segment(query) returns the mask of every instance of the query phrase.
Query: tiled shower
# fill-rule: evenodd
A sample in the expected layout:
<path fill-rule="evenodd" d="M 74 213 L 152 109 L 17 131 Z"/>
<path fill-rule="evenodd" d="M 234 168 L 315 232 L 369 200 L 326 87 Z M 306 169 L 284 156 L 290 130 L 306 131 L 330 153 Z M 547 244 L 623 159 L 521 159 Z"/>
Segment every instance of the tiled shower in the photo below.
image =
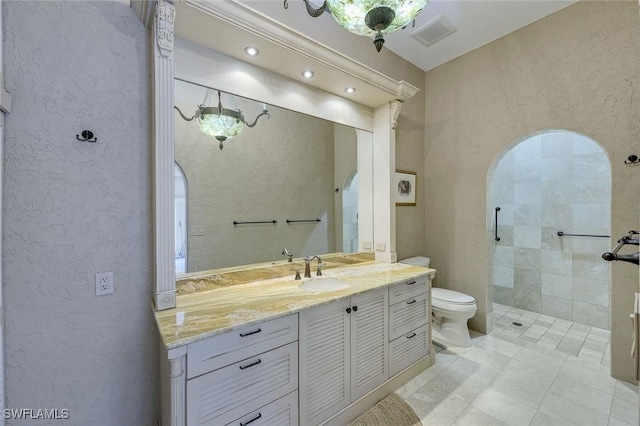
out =
<path fill-rule="evenodd" d="M 610 237 L 610 224 L 611 175 L 609 160 L 605 152 L 596 142 L 580 134 L 563 131 L 550 131 L 524 140 L 508 151 L 498 163 L 489 181 L 491 205 L 489 205 L 491 229 L 495 229 L 495 208 L 499 207 L 497 214 L 497 234 L 499 241 L 492 240 L 490 254 L 490 281 L 493 285 L 494 302 L 601 328 L 609 329 L 610 281 L 610 265 L 601 259 L 601 254 L 610 249 Z M 598 235 L 600 237 L 558 236 L 558 231 L 570 234 Z"/>

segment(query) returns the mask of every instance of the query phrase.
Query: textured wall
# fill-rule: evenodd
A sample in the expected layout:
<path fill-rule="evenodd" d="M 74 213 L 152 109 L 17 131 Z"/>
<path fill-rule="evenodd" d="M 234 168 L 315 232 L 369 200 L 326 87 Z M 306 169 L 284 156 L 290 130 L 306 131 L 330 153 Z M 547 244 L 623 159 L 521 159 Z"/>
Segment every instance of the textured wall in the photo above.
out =
<path fill-rule="evenodd" d="M 6 335 L 6 400 L 9 408 L 67 408 L 70 413 L 69 425 L 155 425 L 157 385 L 157 335 L 149 303 L 152 293 L 152 237 L 149 117 L 149 76 L 147 32 L 126 2 L 4 1 L 5 88 L 13 97 L 13 111 L 7 116 L 4 163 L 4 228 L 3 253 Z M 95 297 L 94 273 L 104 271 L 114 271 L 115 295 Z M 74 136 L 85 128 L 93 131 L 99 140 L 95 144 L 78 142 Z"/>
<path fill-rule="evenodd" d="M 176 112 L 175 159 L 185 173 L 188 184 L 187 209 L 189 228 L 198 227 L 203 231 L 203 235 L 188 234 L 188 272 L 192 272 L 236 265 L 283 259 L 282 248 L 287 247 L 296 257 L 335 252 L 334 187 L 334 124 L 328 121 L 270 106 L 270 118 L 261 117 L 254 128 L 245 127 L 238 136 L 225 142 L 223 150 L 219 149 L 217 141 L 203 134 L 196 123 L 182 120 Z M 197 95 L 187 96 L 195 86 L 176 80 L 176 104 L 191 115 L 197 105 L 203 101 L 205 89 L 196 86 Z M 223 107 L 242 110 L 247 121 L 252 122 L 261 110 L 260 103 L 233 96 L 234 106 L 227 95 L 222 94 Z M 263 221 L 276 219 L 278 224 L 233 225 L 233 221 Z M 286 224 L 286 219 L 311 219 L 320 218 L 321 222 Z"/>
<path fill-rule="evenodd" d="M 623 160 L 640 149 L 640 102 L 636 88 L 640 80 L 639 65 L 640 25 L 637 2 L 595 2 L 589 1 L 576 4 L 427 73 L 426 115 L 427 119 L 426 166 L 427 181 L 426 222 L 427 251 L 437 272 L 434 285 L 457 289 L 473 295 L 478 300 L 478 313 L 470 323 L 471 327 L 483 331 L 490 308 L 487 287 L 487 245 L 490 240 L 486 219 L 493 209 L 487 205 L 487 176 L 493 162 L 517 142 L 544 129 L 563 129 L 581 133 L 599 142 L 608 154 L 612 167 L 611 233 L 616 238 L 638 227 L 640 194 L 637 189 L 640 176 L 640 168 L 624 165 Z M 612 343 L 612 370 L 616 377 L 630 379 L 634 370 L 628 354 L 630 327 L 627 315 L 632 311 L 633 293 L 638 289 L 638 268 L 630 264 L 616 263 L 611 268 Z"/>
<path fill-rule="evenodd" d="M 610 235 L 610 206 L 611 192 L 610 165 L 606 154 L 597 143 L 581 135 L 568 132 L 549 132 L 526 139 L 507 152 L 497 165 L 489 186 L 491 202 L 488 209 L 499 207 L 498 234 L 501 239 L 490 245 L 489 254 L 494 295 L 494 302 L 602 328 L 609 329 L 610 317 L 610 263 L 604 261 L 600 256 L 611 248 L 610 238 L 557 236 L 558 230 L 568 234 Z"/>

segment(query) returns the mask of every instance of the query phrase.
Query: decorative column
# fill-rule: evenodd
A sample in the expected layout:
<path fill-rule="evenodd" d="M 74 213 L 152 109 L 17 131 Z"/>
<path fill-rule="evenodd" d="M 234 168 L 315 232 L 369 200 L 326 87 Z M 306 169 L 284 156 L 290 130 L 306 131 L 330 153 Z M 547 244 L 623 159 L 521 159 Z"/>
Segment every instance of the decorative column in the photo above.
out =
<path fill-rule="evenodd" d="M 155 269 L 156 291 L 155 300 L 156 310 L 176 308 L 175 267 L 172 261 L 174 257 L 174 148 L 174 66 L 173 59 L 175 6 L 163 0 L 157 0 L 153 29 L 154 95 L 154 174 L 155 188 L 154 193 L 155 215 Z"/>
<path fill-rule="evenodd" d="M 374 111 L 373 175 L 374 183 L 374 235 L 375 241 L 374 246 L 376 260 L 392 263 L 397 262 L 396 243 L 395 170 L 395 130 L 402 103 L 395 100 L 377 107 Z"/>
<path fill-rule="evenodd" d="M 178 348 L 178 353 L 172 354 L 169 350 L 170 376 L 170 413 L 169 426 L 186 426 L 186 352 L 185 347 Z"/>

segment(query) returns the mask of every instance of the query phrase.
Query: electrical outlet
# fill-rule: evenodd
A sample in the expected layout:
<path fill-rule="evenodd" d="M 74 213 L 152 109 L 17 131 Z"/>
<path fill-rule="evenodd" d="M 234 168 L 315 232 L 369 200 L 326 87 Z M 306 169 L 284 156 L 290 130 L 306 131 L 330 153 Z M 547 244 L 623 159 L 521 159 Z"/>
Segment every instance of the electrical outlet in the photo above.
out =
<path fill-rule="evenodd" d="M 201 226 L 191 226 L 190 231 L 190 236 L 204 236 L 204 228 Z"/>
<path fill-rule="evenodd" d="M 95 278 L 96 296 L 111 294 L 114 292 L 114 285 L 113 272 L 104 272 L 100 273 L 96 273 Z"/>

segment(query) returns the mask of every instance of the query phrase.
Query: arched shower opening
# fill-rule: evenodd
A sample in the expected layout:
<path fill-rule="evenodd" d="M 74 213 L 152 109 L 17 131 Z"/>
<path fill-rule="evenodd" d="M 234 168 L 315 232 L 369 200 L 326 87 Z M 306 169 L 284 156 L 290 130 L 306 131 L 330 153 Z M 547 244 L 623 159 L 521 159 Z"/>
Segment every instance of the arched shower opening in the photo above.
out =
<path fill-rule="evenodd" d="M 604 329 L 610 329 L 610 264 L 600 257 L 603 252 L 610 250 L 611 184 L 611 166 L 607 154 L 597 142 L 582 134 L 559 130 L 550 130 L 523 139 L 501 155 L 489 175 L 488 217 L 489 237 L 488 276 L 489 294 L 493 294 L 493 302 Z M 559 236 L 557 232 L 590 236 Z"/>

